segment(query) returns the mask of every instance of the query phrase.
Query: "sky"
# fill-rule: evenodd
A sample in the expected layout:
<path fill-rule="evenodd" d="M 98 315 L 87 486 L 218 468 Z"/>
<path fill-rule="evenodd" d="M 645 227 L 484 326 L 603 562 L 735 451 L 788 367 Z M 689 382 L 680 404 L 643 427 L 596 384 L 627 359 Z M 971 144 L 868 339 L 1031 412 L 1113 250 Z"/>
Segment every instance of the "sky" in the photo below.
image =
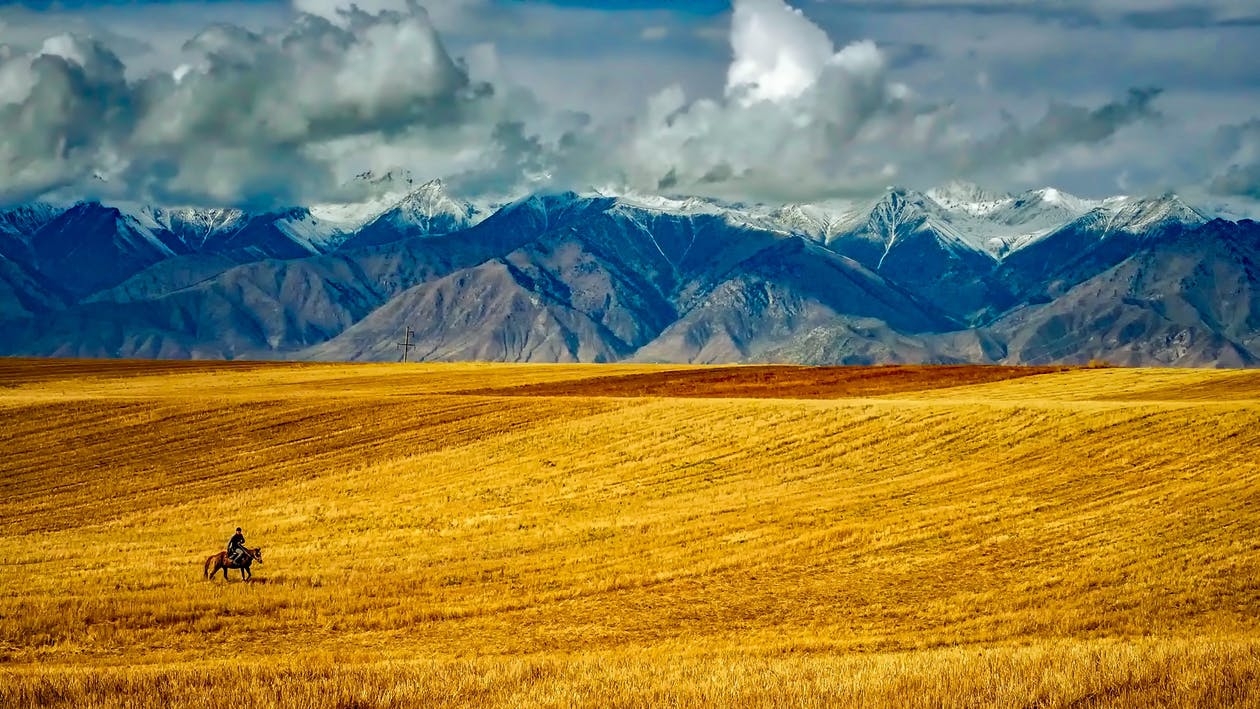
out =
<path fill-rule="evenodd" d="M 922 190 L 959 179 L 1004 193 L 1051 185 L 1086 197 L 1175 191 L 1200 204 L 1260 203 L 1260 3 L 1250 0 L 813 0 L 580 1 L 574 0 L 280 0 L 170 2 L 61 0 L 0 6 L 0 204 L 43 199 L 114 199 L 173 205 L 271 207 L 365 198 L 381 186 L 355 175 L 407 171 L 418 180 L 441 178 L 462 196 L 508 198 L 535 191 L 649 192 L 775 203 L 870 197 L 893 185 Z"/>

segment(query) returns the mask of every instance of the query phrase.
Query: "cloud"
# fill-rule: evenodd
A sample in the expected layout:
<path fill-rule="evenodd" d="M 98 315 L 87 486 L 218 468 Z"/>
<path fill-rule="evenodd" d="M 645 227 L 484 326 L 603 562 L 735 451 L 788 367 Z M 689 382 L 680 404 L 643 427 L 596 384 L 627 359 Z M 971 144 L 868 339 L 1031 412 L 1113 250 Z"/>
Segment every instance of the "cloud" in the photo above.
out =
<path fill-rule="evenodd" d="M 872 42 L 859 41 L 837 50 L 826 33 L 801 13 L 778 0 L 736 0 L 729 39 L 733 53 L 723 98 L 689 101 L 680 87 L 672 87 L 655 96 L 634 126 L 631 139 L 618 151 L 630 188 L 702 193 L 735 198 L 774 198 L 816 195 L 826 181 L 832 191 L 867 190 L 885 184 L 889 175 L 883 160 L 862 148 L 896 127 L 909 133 L 922 132 L 931 121 L 930 109 L 911 103 L 908 88 L 889 80 L 885 57 Z"/>
<path fill-rule="evenodd" d="M 123 65 L 108 49 L 93 41 L 68 35 L 49 38 L 36 53 L 17 53 L 6 47 L 0 49 L 0 171 L 0 196 L 13 200 L 25 200 L 77 181 L 108 156 L 110 145 L 124 137 L 133 121 L 137 98 L 125 79 Z"/>
<path fill-rule="evenodd" d="M 736 0 L 730 38 L 733 55 L 723 98 L 689 101 L 681 89 L 674 87 L 655 96 L 619 155 L 631 189 L 698 193 L 747 200 L 803 200 L 873 194 L 892 184 L 925 187 L 952 177 L 985 175 L 1002 183 L 1017 174 L 1028 178 L 1039 158 L 1074 147 L 1103 144 L 1127 126 L 1157 118 L 1152 103 L 1160 91 L 1140 88 L 1094 109 L 1056 101 L 1039 119 L 1022 124 L 1011 117 L 995 133 L 978 135 L 960 122 L 955 105 L 927 100 L 892 78 L 886 54 L 873 42 L 861 39 L 836 50 L 828 34 L 799 11 L 778 0 Z"/>
<path fill-rule="evenodd" d="M 1067 146 L 1096 144 L 1111 138 L 1123 127 L 1142 120 L 1158 118 L 1159 114 L 1150 105 L 1163 91 L 1157 88 L 1130 89 L 1126 98 L 1108 103 L 1095 109 L 1061 103 L 1053 103 L 1044 116 L 1031 126 L 1020 126 L 1012 119 L 1008 119 L 1003 130 L 993 137 L 983 140 L 960 156 L 957 162 L 957 170 L 967 173 L 988 166 L 1003 166 L 1021 163 Z"/>
<path fill-rule="evenodd" d="M 342 22 L 349 11 L 356 10 L 369 14 L 377 14 L 381 12 L 410 13 L 415 4 L 415 0 L 292 0 L 291 6 L 296 12 L 322 17 L 334 22 Z M 490 0 L 423 0 L 422 5 L 433 25 L 446 31 L 467 25 L 479 19 L 488 8 Z"/>
<path fill-rule="evenodd" d="M 423 158 L 432 172 L 453 173 L 470 170 L 497 150 L 498 124 L 529 114 L 528 106 L 514 107 L 489 84 L 473 81 L 464 65 L 450 56 L 424 10 L 412 0 L 400 8 L 372 13 L 356 8 L 337 10 L 334 18 L 302 13 L 283 31 L 267 35 L 228 25 L 211 26 L 185 44 L 184 63 L 173 71 L 129 81 L 119 58 L 97 42 L 71 36 L 54 37 L 34 52 L 10 53 L 0 66 L 0 111 L 0 200 L 19 200 L 61 188 L 172 203 L 280 204 L 328 196 L 355 158 L 348 151 L 366 144 L 389 145 L 403 158 Z"/>
<path fill-rule="evenodd" d="M 1209 189 L 1213 194 L 1226 197 L 1244 197 L 1260 201 L 1260 119 L 1253 119 L 1245 123 L 1222 127 L 1218 132 L 1215 148 L 1227 166 L 1210 180 Z"/>
<path fill-rule="evenodd" d="M 656 42 L 666 39 L 670 34 L 670 27 L 659 25 L 651 25 L 643 28 L 640 32 L 641 39 L 648 42 Z"/>
<path fill-rule="evenodd" d="M 834 46 L 825 32 L 807 19 L 799 9 L 791 8 L 779 0 L 743 0 L 735 4 L 730 39 L 734 56 L 728 75 L 727 95 L 746 105 L 760 101 L 775 101 L 796 98 L 814 86 L 830 61 L 836 56 Z"/>
<path fill-rule="evenodd" d="M 610 29 L 606 10 L 461 0 L 335 0 L 295 0 L 286 24 L 217 25 L 201 30 L 155 72 L 156 57 L 145 57 L 143 74 L 130 54 L 76 34 L 0 51 L 0 201 L 16 201 L 42 195 L 150 200 L 168 204 L 277 206 L 350 197 L 344 183 L 359 171 L 404 168 L 421 178 L 445 177 L 466 192 L 508 197 L 530 189 L 635 189 L 759 201 L 796 201 L 875 194 L 892 184 L 923 188 L 960 176 L 1008 189 L 1064 179 L 1109 190 L 1117 180 L 1159 180 L 1190 175 L 1196 148 L 1186 139 L 1157 151 L 1205 102 L 1111 80 L 1084 88 L 1053 84 L 1065 98 L 1046 100 L 1046 87 L 1015 86 L 1009 71 L 1035 76 L 1073 30 L 1059 25 L 1045 38 L 1027 17 L 1012 25 L 997 14 L 975 17 L 973 37 L 941 44 L 935 26 L 832 22 L 829 31 L 811 15 L 830 17 L 838 5 L 875 7 L 864 3 L 812 3 L 809 16 L 781 0 L 734 0 L 721 51 L 695 37 L 718 20 L 630 10 Z M 1239 147 L 1225 152 L 1213 188 L 1223 192 L 1244 190 L 1257 162 Z M 1102 76 L 1097 51 L 1056 64 L 1056 76 Z M 988 8 L 989 4 L 904 1 L 903 8 Z M 1248 44 L 1234 28 L 1223 46 L 1231 57 Z M 1088 28 L 1089 46 L 1117 46 L 1105 32 Z M 1167 43 L 1144 34 L 1143 56 L 1158 54 Z M 879 43 L 861 33 L 884 28 Z M 1067 0 L 1044 7 L 1085 8 Z M 1194 128 L 1204 141 L 1214 124 Z M 1169 77 L 1161 68 L 1142 80 Z M 1115 49 L 1104 65 L 1123 61 Z M 596 48 L 589 37 L 606 27 Z"/>

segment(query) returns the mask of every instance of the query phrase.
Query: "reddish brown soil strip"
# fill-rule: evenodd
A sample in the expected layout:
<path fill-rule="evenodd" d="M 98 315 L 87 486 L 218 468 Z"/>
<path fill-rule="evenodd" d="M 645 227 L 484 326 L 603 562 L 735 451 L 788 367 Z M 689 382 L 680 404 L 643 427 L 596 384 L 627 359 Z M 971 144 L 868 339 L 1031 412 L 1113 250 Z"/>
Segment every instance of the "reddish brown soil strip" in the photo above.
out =
<path fill-rule="evenodd" d="M 465 391 L 459 393 L 494 396 L 572 396 L 712 398 L 769 398 L 822 399 L 874 396 L 987 383 L 1038 375 L 1068 371 L 1069 367 L 1020 367 L 955 365 L 943 366 L 893 366 L 867 367 L 737 366 L 600 377 L 577 380 Z"/>

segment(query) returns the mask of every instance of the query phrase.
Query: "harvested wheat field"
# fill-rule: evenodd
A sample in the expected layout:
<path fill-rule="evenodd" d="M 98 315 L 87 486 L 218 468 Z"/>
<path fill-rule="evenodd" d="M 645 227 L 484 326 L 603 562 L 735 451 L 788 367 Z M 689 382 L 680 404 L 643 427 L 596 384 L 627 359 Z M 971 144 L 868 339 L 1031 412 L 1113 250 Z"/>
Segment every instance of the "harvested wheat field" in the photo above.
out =
<path fill-rule="evenodd" d="M 0 360 L 0 706 L 222 707 L 663 706 L 959 707 L 1260 706 L 1260 372 L 1101 369 L 933 368 L 816 369 L 780 367 L 242 364 Z M 203 564 L 239 524 L 264 555 L 251 580 L 205 580 Z"/>

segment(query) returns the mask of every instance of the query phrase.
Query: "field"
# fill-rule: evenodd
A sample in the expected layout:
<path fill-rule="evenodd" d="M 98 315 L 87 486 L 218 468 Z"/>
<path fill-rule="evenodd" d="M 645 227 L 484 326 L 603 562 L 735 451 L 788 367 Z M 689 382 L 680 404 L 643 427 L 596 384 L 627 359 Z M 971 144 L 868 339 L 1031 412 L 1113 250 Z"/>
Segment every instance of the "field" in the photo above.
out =
<path fill-rule="evenodd" d="M 218 707 L 593 706 L 853 706 L 949 707 L 1260 706 L 1260 372 L 1108 369 L 731 367 L 157 363 L 0 360 L 0 706 Z M 203 563 L 239 525 L 264 554 L 251 582 L 203 579 Z"/>

